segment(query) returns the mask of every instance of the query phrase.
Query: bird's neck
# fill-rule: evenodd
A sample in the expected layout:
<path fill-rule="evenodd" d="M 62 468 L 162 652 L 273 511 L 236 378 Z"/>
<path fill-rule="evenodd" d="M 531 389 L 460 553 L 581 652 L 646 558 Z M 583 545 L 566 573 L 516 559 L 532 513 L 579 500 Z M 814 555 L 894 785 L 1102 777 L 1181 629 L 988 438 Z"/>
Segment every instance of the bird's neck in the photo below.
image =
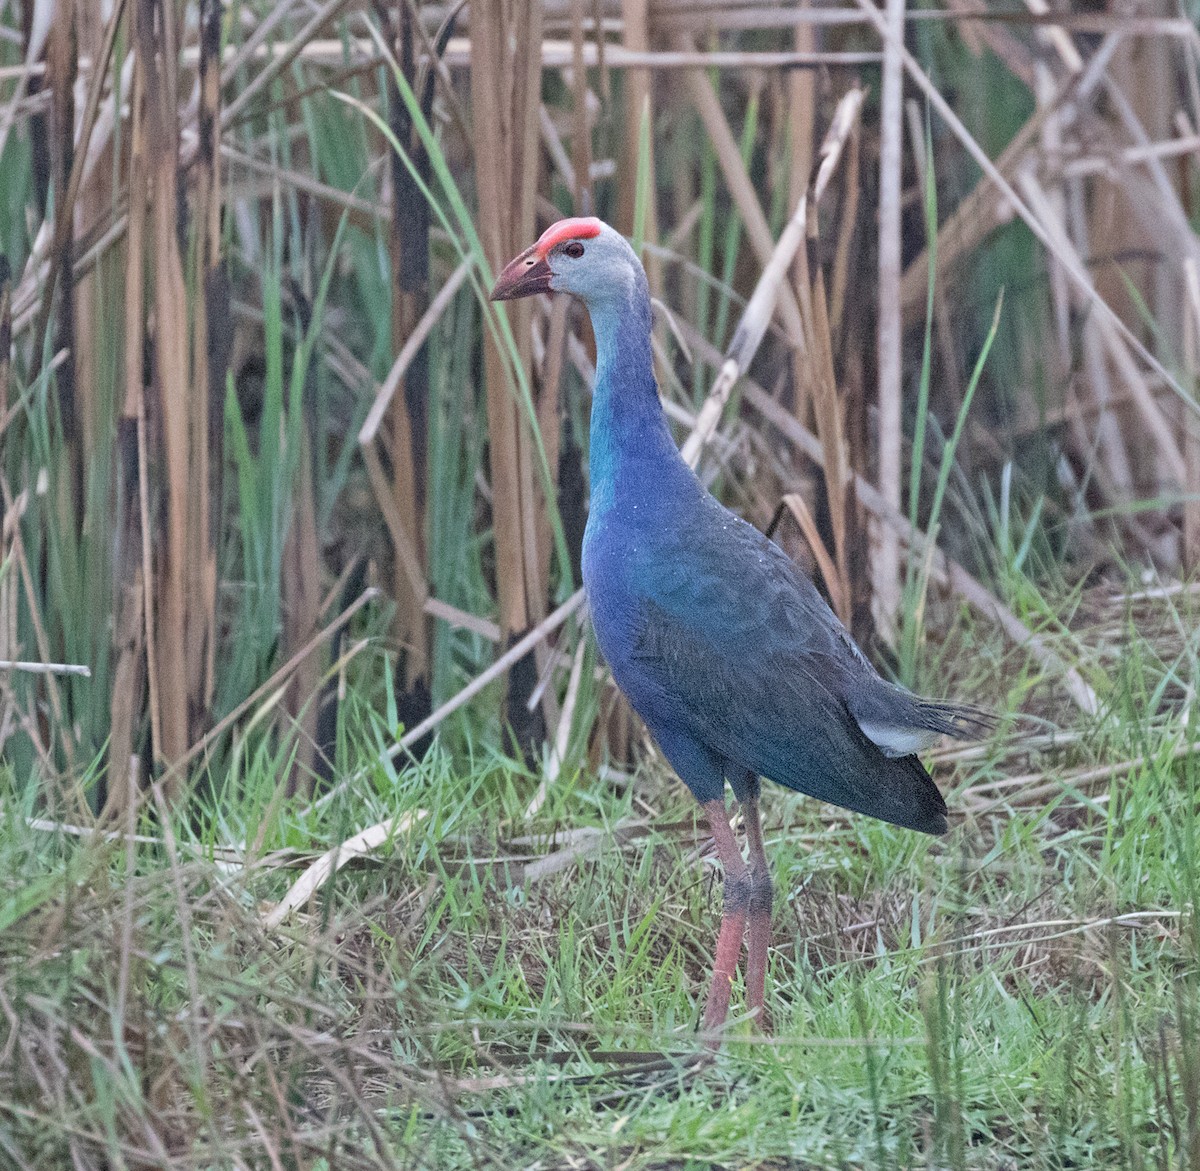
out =
<path fill-rule="evenodd" d="M 660 403 L 652 365 L 650 304 L 646 290 L 636 288 L 627 302 L 589 306 L 597 348 L 596 377 L 591 415 L 590 448 L 591 511 L 603 510 L 615 500 L 618 487 L 650 487 L 653 480 L 661 486 L 664 473 L 675 465 L 683 466 Z"/>

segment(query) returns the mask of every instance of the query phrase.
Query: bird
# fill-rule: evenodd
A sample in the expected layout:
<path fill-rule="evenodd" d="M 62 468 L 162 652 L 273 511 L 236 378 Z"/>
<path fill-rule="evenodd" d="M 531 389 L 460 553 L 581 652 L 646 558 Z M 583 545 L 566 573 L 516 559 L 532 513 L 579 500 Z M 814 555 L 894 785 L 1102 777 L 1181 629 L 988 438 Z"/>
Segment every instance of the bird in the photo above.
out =
<path fill-rule="evenodd" d="M 810 580 L 779 546 L 724 506 L 704 487 L 679 452 L 668 427 L 652 365 L 652 304 L 644 268 L 630 243 L 614 227 L 592 216 L 561 219 L 503 268 L 490 295 L 495 302 L 554 292 L 573 295 L 588 309 L 595 337 L 596 359 L 589 441 L 590 502 L 582 549 L 582 569 L 592 627 L 611 674 L 666 758 L 702 807 L 723 873 L 722 914 L 701 1028 L 719 1048 L 744 941 L 747 1015 L 765 1027 L 765 985 L 774 893 L 760 819 L 761 778 L 845 809 L 936 836 L 947 831 L 946 801 L 916 755 L 942 737 L 981 738 L 995 721 L 972 705 L 925 699 L 881 677 Z M 725 793 L 727 782 L 739 805 L 747 841 L 748 862 L 731 827 Z"/>

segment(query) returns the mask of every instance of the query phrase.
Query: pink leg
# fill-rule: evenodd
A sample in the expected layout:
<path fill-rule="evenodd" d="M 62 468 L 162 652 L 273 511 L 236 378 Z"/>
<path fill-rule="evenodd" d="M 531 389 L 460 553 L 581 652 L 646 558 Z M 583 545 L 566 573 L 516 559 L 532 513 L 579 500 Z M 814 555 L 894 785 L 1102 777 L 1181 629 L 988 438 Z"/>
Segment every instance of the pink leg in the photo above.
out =
<path fill-rule="evenodd" d="M 727 817 L 724 800 L 709 801 L 704 807 L 709 825 L 724 872 L 724 889 L 722 918 L 716 948 L 712 981 L 702 1024 L 705 1032 L 719 1032 L 726 1019 L 730 1001 L 732 981 L 736 973 L 749 909 L 751 889 L 749 872 L 743 859 Z M 719 1037 L 709 1043 L 715 1048 L 719 1046 Z"/>
<path fill-rule="evenodd" d="M 746 978 L 747 1007 L 763 1031 L 769 1031 L 770 1026 L 765 1004 L 765 981 L 768 947 L 770 939 L 773 888 L 764 847 L 757 796 L 745 801 L 743 807 L 750 857 L 749 875 L 751 884 L 748 911 L 749 933 Z"/>

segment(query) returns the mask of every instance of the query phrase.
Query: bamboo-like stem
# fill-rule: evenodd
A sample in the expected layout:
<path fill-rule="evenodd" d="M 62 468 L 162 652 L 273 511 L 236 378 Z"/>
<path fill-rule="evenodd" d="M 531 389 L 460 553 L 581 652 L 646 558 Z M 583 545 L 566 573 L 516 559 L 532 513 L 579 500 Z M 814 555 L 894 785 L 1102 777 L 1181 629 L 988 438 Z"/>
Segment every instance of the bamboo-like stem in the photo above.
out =
<path fill-rule="evenodd" d="M 539 173 L 538 124 L 541 73 L 538 57 L 529 47 L 540 43 L 542 6 L 538 0 L 509 0 L 471 7 L 471 39 L 482 49 L 471 58 L 471 88 L 477 182 L 482 193 L 478 231 L 490 266 L 497 271 L 534 237 L 535 192 Z M 493 334 L 486 333 L 484 347 L 493 537 L 500 624 L 507 637 L 518 638 L 545 614 L 549 554 L 538 547 L 539 518 L 546 506 L 537 487 L 536 443 L 531 428 L 510 389 L 513 373 Z M 519 364 L 530 370 L 530 305 L 526 300 L 507 307 Z M 520 717 L 524 697 L 510 696 L 509 719 L 524 750 L 531 753 L 541 731 Z M 496 46 L 509 46 L 508 51 L 494 52 Z"/>
<path fill-rule="evenodd" d="M 809 186 L 813 168 L 813 148 L 816 108 L 815 78 L 810 71 L 795 70 L 788 76 L 787 87 L 788 113 L 788 138 L 791 154 L 788 181 L 788 206 L 795 207 Z M 792 352 L 794 411 L 801 422 L 807 421 L 810 408 L 805 391 L 807 384 L 804 374 L 804 356 L 798 352 Z M 797 24 L 793 36 L 794 48 L 799 52 L 811 52 L 816 41 L 812 25 Z M 803 270 L 798 258 L 793 276 L 794 283 L 802 287 L 804 283 Z M 804 0 L 804 6 L 808 6 L 810 0 Z"/>
<path fill-rule="evenodd" d="M 429 680 L 429 625 L 423 608 L 429 574 L 425 539 L 426 489 L 429 478 L 427 442 L 430 389 L 427 337 L 431 325 L 429 291 L 431 211 L 418 186 L 418 177 L 428 182 L 429 161 L 425 146 L 414 130 L 412 115 L 400 95 L 396 75 L 401 73 L 415 93 L 422 90 L 417 64 L 419 19 L 410 4 L 401 3 L 391 33 L 396 71 L 389 71 L 386 89 L 390 130 L 415 167 L 415 175 L 396 151 L 390 152 L 391 202 L 389 221 L 392 347 L 400 354 L 388 377 L 392 392 L 386 398 L 391 474 L 386 510 L 393 513 L 405 537 L 404 547 L 394 545 L 393 591 L 396 601 L 392 632 L 398 646 L 397 684 L 402 696 L 420 712 L 428 710 Z M 453 292 L 441 298 L 443 309 Z M 373 485 L 379 494 L 378 476 L 373 476 Z"/>
<path fill-rule="evenodd" d="M 901 194 L 903 143 L 903 75 L 901 55 L 906 0 L 887 0 L 886 21 L 889 39 L 885 41 L 881 91 L 877 361 L 878 369 L 877 484 L 885 502 L 899 513 L 901 509 L 902 457 L 902 327 L 900 307 L 901 253 Z M 895 533 L 886 528 L 879 530 L 871 571 L 875 620 L 882 638 L 894 642 L 901 592 L 899 543 Z"/>
<path fill-rule="evenodd" d="M 149 194 L 145 133 L 144 72 L 140 61 L 135 60 L 131 92 L 131 128 L 129 138 L 129 209 L 124 265 L 125 326 L 124 347 L 124 395 L 118 427 L 118 500 L 120 504 L 118 539 L 127 556 L 114 566 L 117 609 L 114 635 L 117 663 L 110 709 L 112 718 L 108 764 L 109 784 L 124 777 L 134 752 L 135 728 L 147 714 L 153 746 L 163 743 L 158 663 L 160 647 L 155 635 L 156 592 L 153 565 L 144 367 L 146 280 L 146 234 Z"/>
<path fill-rule="evenodd" d="M 627 68 L 624 79 L 624 132 L 621 149 L 619 196 L 617 227 L 628 236 L 633 232 L 639 167 L 639 131 L 644 113 L 653 111 L 650 72 L 641 65 Z M 622 47 L 629 53 L 646 53 L 650 43 L 648 0 L 621 0 L 623 27 Z M 653 243 L 658 239 L 655 200 L 651 197 L 646 208 L 645 239 Z M 611 47 L 605 54 L 605 64 L 612 68 L 614 57 Z M 654 174 L 652 153 L 650 157 L 650 177 Z M 657 281 L 650 285 L 657 292 Z"/>
<path fill-rule="evenodd" d="M 137 7 L 135 46 L 144 75 L 144 87 L 147 170 L 153 194 L 148 207 L 152 251 L 155 379 L 161 420 L 166 503 L 165 534 L 151 542 L 159 553 L 157 583 L 159 594 L 157 634 L 172 651 L 159 656 L 160 741 L 155 744 L 156 756 L 167 763 L 183 755 L 189 744 L 190 648 L 188 603 L 189 563 L 197 545 L 191 510 L 194 471 L 191 423 L 192 390 L 188 358 L 189 310 L 177 222 L 179 165 L 175 102 L 176 9 L 165 0 L 141 0 Z"/>
<path fill-rule="evenodd" d="M 1187 488 L 1183 508 L 1183 564 L 1186 571 L 1193 572 L 1200 566 L 1200 417 L 1187 411 L 1183 417 L 1183 445 L 1187 471 Z M 1185 302 L 1182 352 L 1185 370 L 1191 381 L 1193 393 L 1200 395 L 1200 267 L 1194 257 L 1187 257 L 1184 262 L 1186 298 Z"/>

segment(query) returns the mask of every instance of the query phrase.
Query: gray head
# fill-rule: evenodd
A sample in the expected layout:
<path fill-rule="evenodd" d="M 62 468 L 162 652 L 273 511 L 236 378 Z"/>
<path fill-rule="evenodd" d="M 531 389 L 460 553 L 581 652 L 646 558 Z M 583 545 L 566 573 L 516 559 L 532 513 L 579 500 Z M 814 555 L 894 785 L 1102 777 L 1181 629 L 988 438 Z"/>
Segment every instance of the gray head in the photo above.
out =
<path fill-rule="evenodd" d="M 547 229 L 535 244 L 515 258 L 504 268 L 491 294 L 491 300 L 508 300 L 544 292 L 568 292 L 578 297 L 593 309 L 609 304 L 624 304 L 646 286 L 644 270 L 631 246 L 616 230 L 593 216 L 560 220 Z"/>

